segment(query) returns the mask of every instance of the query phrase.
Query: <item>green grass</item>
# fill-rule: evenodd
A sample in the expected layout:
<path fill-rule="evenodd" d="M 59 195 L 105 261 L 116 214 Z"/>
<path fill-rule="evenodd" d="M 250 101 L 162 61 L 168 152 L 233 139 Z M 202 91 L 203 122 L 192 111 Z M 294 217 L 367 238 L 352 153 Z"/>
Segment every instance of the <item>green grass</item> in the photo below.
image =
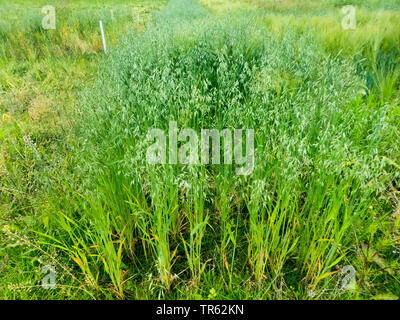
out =
<path fill-rule="evenodd" d="M 103 19 L 108 47 L 112 49 L 127 31 L 144 32 L 153 11 L 166 4 L 166 1 L 73 1 L 66 5 L 64 1 L 52 2 L 56 9 L 56 30 L 45 30 L 41 28 L 41 21 L 44 15 L 40 11 L 47 1 L 18 1 L 11 3 L 7 1 L 0 1 L 1 18 L 0 25 L 0 82 L 1 86 L 0 105 L 0 209 L 4 231 L 1 236 L 1 258 L 11 263 L 1 277 L 2 297 L 12 297 L 15 293 L 5 289 L 9 286 L 16 287 L 18 297 L 29 297 L 27 289 L 19 290 L 18 288 L 40 287 L 41 271 L 42 262 L 37 262 L 43 254 L 34 250 L 28 250 L 13 245 L 14 240 L 6 231 L 10 230 L 18 232 L 32 242 L 37 244 L 37 238 L 31 231 L 39 224 L 47 225 L 47 218 L 41 213 L 50 205 L 48 195 L 58 183 L 65 184 L 64 176 L 70 169 L 70 139 L 68 133 L 74 124 L 79 113 L 78 94 L 82 87 L 91 84 L 103 55 L 98 20 Z M 75 287 L 64 289 L 75 292 L 66 295 L 80 297 L 81 290 L 76 291 Z M 48 251 L 46 260 L 52 261 L 53 251 Z M 46 297 L 49 293 L 39 292 L 39 297 Z M 137 24 L 137 14 L 140 14 L 140 25 Z M 61 179 L 56 182 L 52 179 L 57 176 Z M 63 292 L 55 296 L 61 297 Z M 9 245 L 12 249 L 6 249 Z"/>
<path fill-rule="evenodd" d="M 140 299 L 361 299 L 400 297 L 399 270 L 400 239 L 399 230 L 400 109 L 399 104 L 399 32 L 397 24 L 400 6 L 397 1 L 357 3 L 357 29 L 341 30 L 340 1 L 202 1 L 203 7 L 193 0 L 172 0 L 138 30 L 132 27 L 132 17 L 116 4 L 117 24 L 105 17 L 108 9 L 79 10 L 86 2 L 75 2 L 52 35 L 27 22 L 10 30 L 22 30 L 3 44 L 2 103 L 0 178 L 1 237 L 0 254 L 7 262 L 1 277 L 1 298 Z M 236 176 L 234 165 L 152 165 L 146 162 L 147 132 L 154 127 L 168 130 L 169 121 L 177 121 L 178 128 L 209 129 L 249 128 L 255 130 L 255 169 L 249 176 Z M 51 263 L 57 267 L 57 290 L 45 290 L 40 287 L 41 267 Z M 112 45 L 109 56 L 102 56 L 97 23 L 102 16 Z M 352 265 L 357 273 L 355 289 L 342 290 L 342 267 Z M 47 100 L 50 107 L 36 118 L 30 112 L 33 98 Z M 41 45 L 26 41 L 24 46 L 17 46 L 19 37 L 27 38 L 36 31 Z M 153 10 L 160 3 L 141 1 L 134 5 Z M 36 86 L 30 93 L 22 84 L 27 78 Z M 27 53 L 30 57 L 22 71 L 23 58 Z M 76 37 L 79 33 L 84 38 L 82 46 Z M 42 75 L 40 67 L 53 71 Z M 63 22 L 70 32 L 63 32 Z"/>

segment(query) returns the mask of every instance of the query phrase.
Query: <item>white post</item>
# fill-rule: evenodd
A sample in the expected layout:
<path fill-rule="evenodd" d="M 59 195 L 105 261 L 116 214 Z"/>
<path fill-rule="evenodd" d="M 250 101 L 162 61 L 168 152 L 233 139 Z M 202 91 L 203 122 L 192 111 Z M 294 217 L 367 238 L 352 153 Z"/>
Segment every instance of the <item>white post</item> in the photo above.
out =
<path fill-rule="evenodd" d="M 106 54 L 107 54 L 106 42 L 105 39 L 103 27 L 102 20 L 99 21 L 101 33 L 103 45 L 105 55 Z"/>
<path fill-rule="evenodd" d="M 140 24 L 140 20 L 139 13 L 137 17 L 138 21 L 138 27 Z"/>

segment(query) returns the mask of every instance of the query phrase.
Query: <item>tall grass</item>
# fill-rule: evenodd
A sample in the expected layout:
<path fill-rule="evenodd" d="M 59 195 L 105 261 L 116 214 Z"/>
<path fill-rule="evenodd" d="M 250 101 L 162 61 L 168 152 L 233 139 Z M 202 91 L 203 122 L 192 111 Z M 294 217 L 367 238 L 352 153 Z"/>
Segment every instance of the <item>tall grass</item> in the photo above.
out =
<path fill-rule="evenodd" d="M 309 298 L 309 291 L 317 298 L 355 297 L 370 298 L 382 290 L 381 282 L 392 281 L 391 294 L 400 294 L 396 273 L 377 270 L 362 248 L 373 247 L 391 271 L 399 265 L 390 249 L 397 248 L 398 217 L 393 215 L 393 198 L 398 192 L 400 148 L 396 142 L 398 95 L 398 72 L 388 57 L 389 68 L 372 69 L 382 62 L 369 58 L 383 54 L 382 48 L 360 43 L 358 50 L 339 53 L 342 45 L 295 26 L 307 18 L 279 17 L 279 28 L 271 28 L 263 13 L 239 11 L 228 16 L 213 15 L 192 0 L 172 0 L 152 21 L 145 33 L 131 32 L 102 60 L 96 80 L 80 94 L 77 107 L 80 111 L 71 138 L 71 170 L 62 178 L 64 185 L 54 188 L 44 214 L 50 221 L 40 234 L 43 242 L 62 251 L 81 272 L 81 286 L 90 287 L 99 297 L 210 297 L 208 290 L 218 288 L 219 297 Z M 154 127 L 168 131 L 170 121 L 177 121 L 178 128 L 209 129 L 255 129 L 255 168 L 250 176 L 237 176 L 233 165 L 196 165 L 168 164 L 152 165 L 146 162 L 147 132 Z M 340 291 L 341 269 L 345 264 L 356 267 L 358 286 L 355 291 Z M 291 19 L 291 30 L 281 31 L 286 19 Z M 363 55 L 372 50 L 366 61 Z"/>
<path fill-rule="evenodd" d="M 166 293 L 173 289 L 179 277 L 193 288 L 199 286 L 207 269 L 220 272 L 228 279 L 228 288 L 232 286 L 234 272 L 245 262 L 259 286 L 265 282 L 277 290 L 286 286 L 287 267 L 293 265 L 303 286 L 315 289 L 331 285 L 331 277 L 337 273 L 337 268 L 350 254 L 355 235 L 362 237 L 354 225 L 368 224 L 370 207 L 380 203 L 372 194 L 384 194 L 386 186 L 395 178 L 392 170 L 382 170 L 387 166 L 382 157 L 393 158 L 397 151 L 384 149 L 393 128 L 387 116 L 387 108 L 380 104 L 380 112 L 366 106 L 369 102 L 363 98 L 362 90 L 366 85 L 366 71 L 359 73 L 351 58 L 327 55 L 312 37 L 293 32 L 277 37 L 258 27 L 253 16 L 231 16 L 229 20 L 213 18 L 194 2 L 172 0 L 145 35 L 128 35 L 119 49 L 110 55 L 93 89 L 87 90 L 82 99 L 82 124 L 76 134 L 80 142 L 77 152 L 81 174 L 84 178 L 79 192 L 84 192 L 87 198 L 97 198 L 101 204 L 89 208 L 89 212 L 100 212 L 96 216 L 81 214 L 80 219 L 108 216 L 117 223 L 107 225 L 103 232 L 121 235 L 123 243 L 139 238 L 143 248 L 129 249 L 125 246 L 122 255 L 102 253 L 114 260 L 117 267 L 125 257 L 131 257 L 135 272 L 145 271 L 134 260 L 153 261 L 158 278 Z M 146 131 L 152 128 L 166 128 L 171 120 L 177 120 L 178 127 L 207 128 L 256 128 L 256 169 L 250 177 L 242 178 L 234 175 L 227 165 L 205 166 L 160 165 L 155 167 L 145 163 Z M 365 130 L 356 124 L 364 118 L 369 129 Z M 239 249 L 238 241 L 247 241 L 247 250 Z M 219 255 L 218 268 L 212 267 L 215 253 Z M 113 283 L 118 281 L 107 271 Z"/>
<path fill-rule="evenodd" d="M 1 227 L 25 236 L 28 243 L 37 243 L 38 239 L 31 230 L 40 231 L 50 223 L 49 215 L 58 217 L 70 227 L 68 233 L 77 242 L 73 252 L 69 251 L 68 262 L 75 260 L 85 276 L 83 283 L 91 288 L 97 287 L 98 273 L 94 265 L 103 263 L 101 259 L 91 259 L 95 249 L 84 246 L 85 240 L 78 238 L 85 234 L 93 239 L 92 227 L 82 223 L 85 228 L 75 233 L 78 224 L 69 218 L 52 212 L 49 195 L 53 192 L 59 192 L 75 181 L 65 181 L 65 173 L 69 171 L 71 163 L 68 133 L 80 111 L 77 106 L 77 93 L 83 86 L 91 83 L 102 54 L 101 37 L 99 31 L 98 19 L 103 19 L 106 30 L 108 46 L 112 49 L 123 34 L 129 31 L 143 32 L 152 12 L 167 1 L 134 1 L 126 2 L 96 1 L 51 2 L 56 9 L 56 30 L 43 30 L 41 22 L 44 16 L 41 11 L 48 1 L 14 1 L 0 1 L 1 20 L 0 25 L 0 190 L 0 205 Z M 40 264 L 46 263 L 39 257 L 42 253 L 33 249 L 24 250 L 17 237 L 1 232 L 0 260 L 11 262 L 1 275 L 1 297 L 15 296 L 26 297 L 44 294 L 37 290 L 41 275 Z M 121 283 L 120 266 L 115 268 L 106 261 L 105 265 L 113 275 L 115 283 Z M 62 287 L 57 294 L 75 296 L 71 291 L 75 285 Z M 15 284 L 21 290 L 9 290 L 8 286 Z M 71 243 L 57 243 L 67 249 L 71 247 Z M 111 253 L 106 236 L 104 245 Z M 52 248 L 47 259 L 55 256 Z M 128 248 L 132 243 L 120 242 Z M 85 295 L 85 291 L 78 291 L 76 295 Z M 136 21 L 140 13 L 140 26 Z"/>

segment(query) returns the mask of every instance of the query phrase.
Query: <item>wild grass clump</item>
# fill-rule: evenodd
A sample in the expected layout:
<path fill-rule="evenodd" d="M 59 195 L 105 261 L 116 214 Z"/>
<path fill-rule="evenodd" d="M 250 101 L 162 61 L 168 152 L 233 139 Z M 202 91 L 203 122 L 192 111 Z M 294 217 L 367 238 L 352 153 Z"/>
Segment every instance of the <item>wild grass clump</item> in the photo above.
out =
<path fill-rule="evenodd" d="M 79 187 L 71 186 L 68 198 L 59 202 L 63 218 L 54 215 L 53 233 L 60 228 L 57 218 L 63 220 L 62 231 L 54 240 L 79 266 L 95 287 L 101 290 L 105 282 L 113 283 L 113 292 L 119 296 L 135 296 L 136 287 L 150 283 L 158 289 L 147 296 L 170 296 L 187 289 L 191 296 L 202 295 L 201 287 L 222 279 L 222 290 L 228 292 L 248 281 L 258 288 L 268 287 L 265 297 L 289 297 L 291 289 L 304 298 L 311 289 L 321 297 L 341 297 L 338 274 L 342 265 L 353 264 L 364 276 L 367 272 L 357 251 L 362 243 L 371 243 L 371 231 L 378 221 L 384 222 L 393 209 L 385 199 L 389 186 L 397 184 L 398 173 L 394 168 L 400 149 L 392 144 L 395 128 L 390 119 L 390 105 L 379 103 L 367 95 L 367 69 L 358 70 L 352 58 L 325 53 L 314 37 L 289 31 L 279 37 L 256 24 L 253 15 L 232 16 L 228 18 L 213 18 L 193 1 L 172 1 L 155 19 L 152 27 L 143 35 L 132 34 L 126 37 L 118 50 L 112 51 L 104 62 L 94 86 L 83 93 L 79 107 L 82 114 L 75 136 L 75 177 L 81 180 Z M 192 128 L 199 132 L 203 128 L 250 128 L 255 130 L 255 168 L 250 176 L 237 176 L 232 165 L 187 166 L 183 165 L 151 165 L 146 162 L 147 130 L 154 128 L 168 130 L 169 121 L 177 121 L 179 128 Z M 353 294 L 367 297 L 374 293 L 361 282 Z"/>
<path fill-rule="evenodd" d="M 50 134 L 33 130 L 33 140 L 17 119 L 27 114 L 23 107 L 12 113 L 11 100 L 1 106 L 6 113 L 1 119 L 0 198 L 11 222 L 1 225 L 1 243 L 14 243 L 15 250 L 0 246 L 0 254 L 21 255 L 19 265 L 29 276 L 15 278 L 38 282 L 34 269 L 44 263 L 55 263 L 61 275 L 57 289 L 60 295 L 91 298 L 325 299 L 400 296 L 398 276 L 399 228 L 399 101 L 398 40 L 392 22 L 385 30 L 381 19 L 374 30 L 370 13 L 380 5 L 371 0 L 362 12 L 359 30 L 344 34 L 335 14 L 342 1 L 316 1 L 305 4 L 297 1 L 217 2 L 238 9 L 228 15 L 213 15 L 194 0 L 171 0 L 144 30 L 130 30 L 106 56 L 90 60 L 91 52 L 102 51 L 97 28 L 98 16 L 66 16 L 59 28 L 73 26 L 70 32 L 43 33 L 32 23 L 25 35 L 37 34 L 20 48 L 16 44 L 23 33 L 18 33 L 1 46 L 14 50 L 3 54 L 2 61 L 15 60 L 6 77 L 0 78 L 3 90 L 25 102 L 17 105 L 32 109 L 24 91 L 17 95 L 18 72 L 45 79 L 42 67 L 17 67 L 25 54 L 34 62 L 46 57 L 58 61 L 51 73 L 54 78 L 59 69 L 68 70 L 70 55 L 76 69 L 55 83 L 61 88 L 65 83 L 75 90 L 82 87 L 70 79 L 83 79 L 77 70 L 91 60 L 99 65 L 94 81 L 73 96 L 73 110 L 56 113 L 68 124 Z M 236 175 L 237 164 L 184 165 L 180 164 L 150 164 L 146 159 L 146 151 L 151 142 L 146 139 L 148 130 L 158 128 L 167 133 L 172 120 L 176 122 L 179 129 L 192 128 L 198 133 L 203 129 L 254 129 L 255 165 L 250 175 Z M 352 266 L 356 273 L 354 288 L 347 290 L 342 289 L 345 266 Z M 39 119 L 47 102 L 38 98 L 30 115 Z M 1 290 L 7 295 L 27 296 L 26 288 Z M 20 219 L 33 230 L 22 234 L 15 219 Z M 33 264 L 27 263 L 33 253 L 44 255 Z M 98 9 L 107 24 L 109 9 Z M 125 22 L 130 24 L 127 11 L 118 11 Z M 107 35 L 120 34 L 116 24 Z M 45 294 L 36 287 L 35 297 Z M 26 252 L 20 248 L 23 243 L 31 249 Z M 45 46 L 46 41 L 54 42 L 54 47 Z M 391 19 L 397 14 L 384 12 Z"/>
<path fill-rule="evenodd" d="M 49 1 L 0 1 L 0 116 L 0 289 L 0 297 L 5 298 L 38 298 L 53 299 L 61 297 L 94 297 L 76 286 L 76 278 L 67 272 L 60 279 L 59 291 L 52 294 L 41 289 L 42 266 L 59 261 L 57 268 L 64 265 L 71 266 L 71 256 L 66 256 L 67 262 L 57 255 L 56 247 L 43 247 L 39 251 L 38 236 L 31 230 L 40 231 L 48 226 L 53 207 L 51 195 L 58 192 L 62 193 L 65 186 L 76 184 L 76 179 L 65 181 L 66 175 L 72 167 L 69 133 L 79 111 L 76 106 L 78 93 L 84 85 L 90 84 L 103 54 L 98 20 L 103 18 L 109 48 L 115 46 L 122 35 L 128 31 L 143 32 L 152 11 L 164 5 L 166 1 L 84 1 L 51 1 L 56 10 L 56 30 L 46 30 L 42 28 L 43 8 Z M 137 23 L 137 14 L 140 14 L 140 24 Z M 74 257 L 82 256 L 78 252 Z"/>

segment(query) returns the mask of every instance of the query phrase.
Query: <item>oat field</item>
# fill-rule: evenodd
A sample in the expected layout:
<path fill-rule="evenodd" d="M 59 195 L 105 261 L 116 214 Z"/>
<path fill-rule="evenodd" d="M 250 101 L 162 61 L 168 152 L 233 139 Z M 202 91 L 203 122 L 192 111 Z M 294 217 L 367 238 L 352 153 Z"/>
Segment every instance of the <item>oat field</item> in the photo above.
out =
<path fill-rule="evenodd" d="M 400 0 L 310 0 L 142 0 L 0 1 L 0 299 L 396 299 L 400 299 L 400 24 Z M 103 51 L 99 20 L 103 23 L 108 54 Z"/>

